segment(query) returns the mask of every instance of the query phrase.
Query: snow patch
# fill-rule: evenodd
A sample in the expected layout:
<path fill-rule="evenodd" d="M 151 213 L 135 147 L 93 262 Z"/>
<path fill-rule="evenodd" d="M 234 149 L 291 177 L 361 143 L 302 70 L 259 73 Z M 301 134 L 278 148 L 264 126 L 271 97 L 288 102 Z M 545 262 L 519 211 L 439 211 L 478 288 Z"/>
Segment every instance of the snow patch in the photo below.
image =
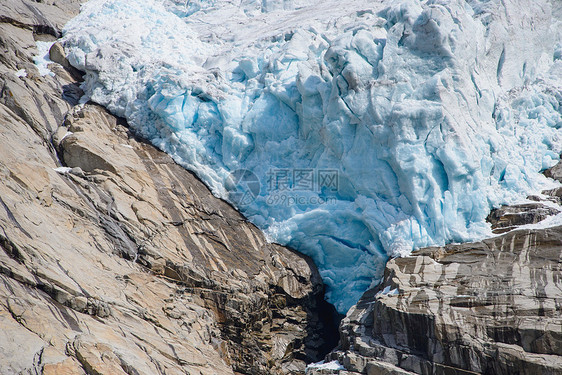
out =
<path fill-rule="evenodd" d="M 377 296 L 382 295 L 386 295 L 390 296 L 399 295 L 399 292 L 397 288 L 391 289 L 390 286 L 386 286 L 383 290 L 377 293 Z"/>
<path fill-rule="evenodd" d="M 322 361 L 315 363 L 314 363 L 307 365 L 307 371 L 310 369 L 315 369 L 319 370 L 323 369 L 328 370 L 345 370 L 345 368 L 336 360 L 329 362 Z"/>
<path fill-rule="evenodd" d="M 54 62 L 50 60 L 49 55 L 49 51 L 54 42 L 36 41 L 36 46 L 38 50 L 38 54 L 33 57 L 33 60 L 38 69 L 41 76 L 47 76 L 45 75 L 54 76 L 54 74 L 48 67 L 49 64 L 53 64 Z"/>
<path fill-rule="evenodd" d="M 56 167 L 58 168 L 53 168 L 53 170 L 60 174 L 67 174 L 71 172 L 72 170 L 72 168 L 68 167 Z"/>
<path fill-rule="evenodd" d="M 20 69 L 15 72 L 15 75 L 18 77 L 27 77 L 27 73 L 25 69 Z"/>
<path fill-rule="evenodd" d="M 61 143 L 66 137 L 67 137 L 74 134 L 73 132 L 69 131 L 67 131 L 60 140 Z"/>

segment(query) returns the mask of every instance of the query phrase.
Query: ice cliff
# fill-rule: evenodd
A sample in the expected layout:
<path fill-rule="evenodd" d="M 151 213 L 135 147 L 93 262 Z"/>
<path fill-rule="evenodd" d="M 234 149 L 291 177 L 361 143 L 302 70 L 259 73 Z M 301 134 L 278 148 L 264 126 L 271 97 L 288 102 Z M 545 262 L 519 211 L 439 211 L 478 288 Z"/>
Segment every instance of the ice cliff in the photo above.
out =
<path fill-rule="evenodd" d="M 90 0 L 65 28 L 64 41 L 72 64 L 87 72 L 83 86 L 87 97 L 127 119 L 133 129 L 200 177 L 219 196 L 229 199 L 273 240 L 293 247 L 315 259 L 328 289 L 328 298 L 342 313 L 358 300 L 361 293 L 380 277 L 387 258 L 407 254 L 416 247 L 479 239 L 491 233 L 485 219 L 491 207 L 524 199 L 529 194 L 554 184 L 538 172 L 555 164 L 562 149 L 562 31 L 560 2 L 553 1 L 468 1 L 264 0 L 217 1 L 127 0 Z"/>

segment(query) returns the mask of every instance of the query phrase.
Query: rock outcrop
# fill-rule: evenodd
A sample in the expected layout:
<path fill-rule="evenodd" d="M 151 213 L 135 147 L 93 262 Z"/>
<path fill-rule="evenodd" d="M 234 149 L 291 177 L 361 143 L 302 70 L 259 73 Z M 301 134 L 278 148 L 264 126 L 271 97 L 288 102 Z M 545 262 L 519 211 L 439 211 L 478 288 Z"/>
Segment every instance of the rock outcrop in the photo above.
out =
<path fill-rule="evenodd" d="M 534 224 L 539 222 L 550 216 L 558 214 L 559 210 L 541 203 L 526 203 L 517 205 L 505 206 L 492 210 L 488 216 L 486 221 L 490 222 L 493 233 L 498 234 L 504 233 L 513 230 L 520 226 L 528 224 Z"/>
<path fill-rule="evenodd" d="M 305 362 L 316 359 L 330 350 L 331 309 L 323 300 L 323 284 L 311 260 L 286 248 L 268 243 L 261 232 L 226 203 L 215 198 L 195 176 L 175 164 L 170 157 L 130 134 L 125 124 L 96 105 L 77 105 L 81 94 L 76 72 L 65 63 L 60 44 L 51 48 L 53 76 L 41 76 L 31 58 L 37 53 L 35 40 L 55 40 L 65 22 L 78 11 L 79 1 L 43 1 L 10 0 L 0 3 L 0 208 L 0 374 L 281 374 L 304 373 Z"/>
<path fill-rule="evenodd" d="M 348 313 L 341 323 L 339 346 L 326 357 L 325 361 L 338 361 L 339 370 L 309 368 L 306 375 L 351 375 L 355 374 L 382 375 L 442 374 L 449 375 L 492 374 L 551 375 L 562 374 L 562 226 L 539 229 L 516 229 L 524 225 L 537 223 L 561 212 L 550 203 L 561 204 L 562 187 L 542 192 L 542 196 L 529 196 L 530 203 L 501 207 L 492 211 L 487 218 L 495 234 L 505 234 L 479 242 L 420 249 L 408 257 L 391 259 L 386 265 L 384 277 L 380 285 L 365 292 L 361 299 Z M 545 175 L 562 182 L 562 161 L 545 171 Z"/>
<path fill-rule="evenodd" d="M 482 242 L 423 249 L 415 252 L 409 257 L 392 259 L 387 264 L 383 281 L 380 286 L 367 292 L 342 322 L 340 348 L 328 356 L 329 360 L 338 360 L 348 371 L 309 371 L 309 374 L 478 374 L 561 374 L 562 368 L 562 226 L 547 229 L 514 231 Z"/>

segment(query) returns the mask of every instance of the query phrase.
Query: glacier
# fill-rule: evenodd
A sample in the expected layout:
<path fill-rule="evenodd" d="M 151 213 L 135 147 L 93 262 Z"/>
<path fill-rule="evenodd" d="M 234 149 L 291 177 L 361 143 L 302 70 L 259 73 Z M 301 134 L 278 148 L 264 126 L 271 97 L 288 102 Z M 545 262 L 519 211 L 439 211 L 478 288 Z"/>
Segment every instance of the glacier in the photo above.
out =
<path fill-rule="evenodd" d="M 128 121 L 132 130 L 169 154 L 183 166 L 196 173 L 217 196 L 229 200 L 273 241 L 292 247 L 313 258 L 326 285 L 326 297 L 343 314 L 366 289 L 378 282 L 388 257 L 404 256 L 422 246 L 477 240 L 492 234 L 485 219 L 491 208 L 524 200 L 526 196 L 557 185 L 539 172 L 557 163 L 562 147 L 562 4 L 556 1 L 490 0 L 402 0 L 398 1 L 364 0 L 239 0 L 91 0 L 82 6 L 80 14 L 65 26 L 63 40 L 71 64 L 86 72 L 83 88 L 87 99 L 97 102 Z"/>

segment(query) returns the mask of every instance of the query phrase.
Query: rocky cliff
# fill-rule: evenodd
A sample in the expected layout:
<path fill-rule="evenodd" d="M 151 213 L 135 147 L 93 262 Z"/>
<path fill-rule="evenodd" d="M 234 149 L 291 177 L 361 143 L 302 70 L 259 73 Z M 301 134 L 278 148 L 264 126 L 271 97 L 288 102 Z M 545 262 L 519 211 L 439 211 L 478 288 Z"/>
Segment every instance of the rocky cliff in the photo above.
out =
<path fill-rule="evenodd" d="M 43 1 L 11 0 L 0 3 L 0 374 L 130 374 L 288 374 L 304 372 L 305 363 L 327 353 L 337 333 L 331 328 L 331 310 L 323 300 L 323 285 L 312 261 L 286 248 L 268 243 L 260 231 L 227 204 L 215 198 L 198 179 L 175 164 L 168 156 L 129 133 L 125 123 L 96 105 L 78 105 L 80 73 L 67 66 L 61 45 L 51 47 L 51 75 L 41 76 L 32 60 L 37 51 L 36 40 L 52 41 L 60 35 L 62 25 L 79 10 L 79 1 Z"/>
<path fill-rule="evenodd" d="M 326 357 L 328 361 L 337 360 L 341 370 L 312 369 L 306 374 L 397 374 L 562 374 L 562 226 L 544 229 L 516 230 L 482 242 L 421 249 L 408 257 L 392 259 L 387 263 L 383 282 L 377 287 L 366 292 L 357 305 L 352 308 L 341 324 L 341 340 L 339 348 Z M 524 224 L 536 222 L 557 211 L 538 203 L 500 208 L 490 215 L 493 226 L 502 231 Z"/>

